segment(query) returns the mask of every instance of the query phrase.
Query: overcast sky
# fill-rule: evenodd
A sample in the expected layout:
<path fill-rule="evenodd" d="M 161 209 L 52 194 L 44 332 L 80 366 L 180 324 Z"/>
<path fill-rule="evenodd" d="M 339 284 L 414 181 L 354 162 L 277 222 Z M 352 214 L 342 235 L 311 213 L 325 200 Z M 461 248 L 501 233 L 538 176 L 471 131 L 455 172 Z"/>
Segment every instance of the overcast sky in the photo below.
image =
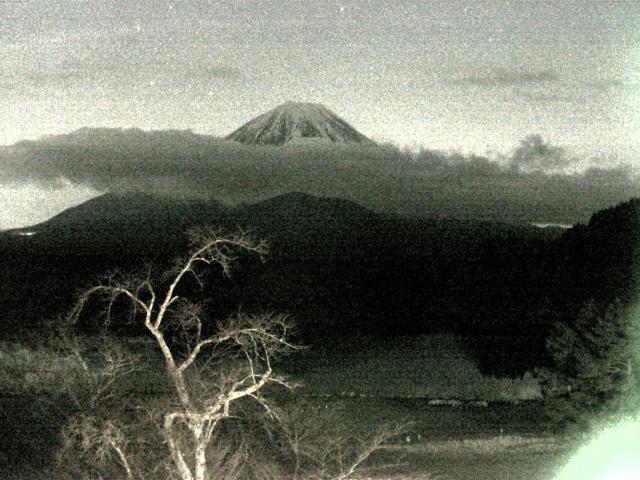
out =
<path fill-rule="evenodd" d="M 235 0 L 231 1 L 99 0 L 0 0 L 0 145 L 72 131 L 85 126 L 134 127 L 145 129 L 191 129 L 197 133 L 224 136 L 245 122 L 287 100 L 323 103 L 372 139 L 404 146 L 487 154 L 510 154 L 529 134 L 540 134 L 545 141 L 567 150 L 573 157 L 596 160 L 603 166 L 617 163 L 638 164 L 640 149 L 640 1 L 500 1 L 293 1 Z M 58 182 L 57 187 L 15 184 L 20 172 L 14 172 L 12 183 L 0 185 L 0 203 L 21 212 L 21 225 L 48 215 L 97 193 L 85 186 Z"/>
<path fill-rule="evenodd" d="M 0 4 L 0 145 L 88 126 L 134 126 L 146 129 L 190 128 L 199 133 L 225 135 L 252 117 L 289 99 L 324 103 L 370 137 L 406 145 L 484 153 L 488 150 L 507 151 L 528 134 L 539 133 L 549 141 L 590 154 L 615 154 L 626 158 L 640 147 L 639 127 L 640 1 L 441 1 L 282 1 L 244 0 L 224 1 L 104 0 L 17 0 Z"/>

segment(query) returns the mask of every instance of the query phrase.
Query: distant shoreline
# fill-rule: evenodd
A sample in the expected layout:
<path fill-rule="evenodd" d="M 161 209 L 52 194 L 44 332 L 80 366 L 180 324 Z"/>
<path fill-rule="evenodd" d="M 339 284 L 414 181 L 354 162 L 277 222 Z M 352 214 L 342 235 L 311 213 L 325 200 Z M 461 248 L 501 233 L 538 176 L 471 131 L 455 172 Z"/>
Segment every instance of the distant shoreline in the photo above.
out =
<path fill-rule="evenodd" d="M 541 228 L 555 228 L 568 229 L 573 228 L 573 224 L 558 223 L 550 222 L 545 223 L 543 222 L 530 222 L 530 224 L 536 227 Z"/>

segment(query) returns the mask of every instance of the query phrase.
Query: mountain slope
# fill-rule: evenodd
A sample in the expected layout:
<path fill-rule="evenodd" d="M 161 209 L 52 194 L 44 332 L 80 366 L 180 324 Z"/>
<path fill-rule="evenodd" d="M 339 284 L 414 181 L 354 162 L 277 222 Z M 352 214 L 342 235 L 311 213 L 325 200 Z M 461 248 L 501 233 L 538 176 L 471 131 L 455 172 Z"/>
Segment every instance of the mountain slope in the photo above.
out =
<path fill-rule="evenodd" d="M 217 202 L 191 199 L 180 199 L 143 193 L 126 192 L 128 193 L 107 193 L 66 210 L 52 218 L 34 227 L 29 227 L 31 231 L 50 229 L 75 227 L 104 229 L 111 227 L 120 229 L 128 225 L 134 227 L 146 226 L 180 228 L 199 223 L 210 221 L 210 216 L 214 218 L 226 209 L 223 205 Z"/>
<path fill-rule="evenodd" d="M 509 258 L 508 251 L 526 251 L 526 259 L 532 259 L 530 246 L 545 242 L 549 235 L 537 228 L 450 220 L 411 219 L 376 213 L 350 201 L 336 198 L 321 198 L 293 192 L 249 205 L 226 207 L 218 203 L 139 194 L 107 194 L 70 209 L 47 222 L 24 229 L 30 236 L 7 232 L 0 236 L 0 261 L 5 266 L 0 272 L 0 303 L 5 306 L 5 318 L 36 320 L 68 308 L 75 289 L 92 282 L 99 275 L 114 269 L 128 271 L 149 262 L 161 269 L 188 248 L 184 230 L 197 225 L 212 225 L 223 231 L 233 231 L 240 227 L 257 238 L 265 239 L 271 245 L 268 263 L 238 268 L 231 280 L 231 291 L 225 289 L 219 304 L 233 303 L 249 307 L 293 312 L 303 325 L 302 330 L 322 331 L 328 324 L 336 327 L 334 332 L 377 326 L 383 331 L 421 332 L 446 322 L 447 329 L 468 318 L 467 312 L 451 313 L 452 307 L 473 306 L 478 285 L 496 285 L 487 275 L 501 279 L 512 288 L 525 282 L 539 283 L 517 268 L 514 273 L 496 272 L 495 261 L 482 262 L 482 245 L 491 238 L 498 242 L 494 249 L 503 258 Z M 511 262 L 502 270 L 515 271 Z M 496 322 L 494 312 L 486 312 Z"/>
<path fill-rule="evenodd" d="M 227 136 L 227 139 L 245 144 L 264 145 L 279 145 L 309 141 L 326 141 L 341 144 L 373 144 L 373 142 L 324 106 L 319 104 L 288 102 L 250 121 Z"/>
<path fill-rule="evenodd" d="M 61 249 L 70 254 L 90 255 L 94 256 L 104 252 L 133 255 L 174 249 L 176 243 L 183 237 L 186 230 L 194 226 L 220 223 L 226 214 L 227 208 L 219 202 L 189 199 L 179 199 L 142 193 L 109 193 L 96 197 L 69 209 L 40 224 L 6 232 L 6 236 L 29 238 L 28 244 L 45 251 L 55 251 Z"/>

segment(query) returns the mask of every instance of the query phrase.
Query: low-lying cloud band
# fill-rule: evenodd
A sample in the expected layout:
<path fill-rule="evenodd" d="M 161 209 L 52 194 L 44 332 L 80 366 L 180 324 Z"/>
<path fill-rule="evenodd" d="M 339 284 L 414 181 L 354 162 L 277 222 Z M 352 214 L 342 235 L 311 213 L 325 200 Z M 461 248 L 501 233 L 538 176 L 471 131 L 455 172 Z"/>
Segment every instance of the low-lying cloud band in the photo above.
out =
<path fill-rule="evenodd" d="M 60 179 L 101 191 L 141 191 L 181 197 L 211 198 L 233 203 L 256 200 L 291 191 L 300 191 L 317 195 L 347 198 L 377 210 L 409 215 L 434 216 L 451 216 L 513 222 L 544 222 L 573 223 L 587 220 L 594 211 L 640 195 L 637 173 L 622 167 L 601 167 L 596 164 L 580 169 L 581 162 L 562 148 L 548 144 L 540 136 L 530 135 L 508 156 L 492 159 L 483 156 L 451 154 L 428 150 L 409 152 L 389 145 L 364 147 L 360 146 L 306 145 L 271 147 L 246 146 L 213 137 L 197 135 L 187 131 L 144 132 L 136 129 L 83 129 L 72 134 L 19 143 L 0 150 L 0 181 L 4 183 L 39 185 L 54 188 L 60 183 Z"/>

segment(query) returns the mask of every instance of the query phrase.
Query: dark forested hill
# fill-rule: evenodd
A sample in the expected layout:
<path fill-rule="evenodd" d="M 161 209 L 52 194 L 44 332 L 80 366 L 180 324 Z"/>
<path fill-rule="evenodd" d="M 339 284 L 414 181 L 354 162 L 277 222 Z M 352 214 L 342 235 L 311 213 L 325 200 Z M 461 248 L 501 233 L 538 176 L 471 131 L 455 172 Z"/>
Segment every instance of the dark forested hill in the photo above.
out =
<path fill-rule="evenodd" d="M 558 304 L 563 298 L 570 305 L 588 298 L 606 304 L 616 298 L 631 300 L 638 291 L 638 279 L 640 279 L 640 199 L 633 199 L 611 208 L 594 213 L 587 225 L 580 225 L 570 230 L 555 242 L 550 254 L 554 265 L 553 272 L 553 290 Z"/>
<path fill-rule="evenodd" d="M 131 193 L 107 194 L 66 211 L 41 225 L 0 234 L 0 301 L 3 306 L 3 328 L 9 330 L 51 319 L 70 308 L 75 290 L 94 282 L 99 274 L 115 269 L 128 270 L 149 262 L 162 266 L 187 250 L 185 232 L 190 226 L 213 225 L 227 232 L 241 228 L 269 241 L 272 249 L 267 264 L 248 261 L 225 283 L 215 280 L 204 294 L 214 299 L 211 315 L 226 315 L 241 306 L 247 310 L 270 309 L 292 313 L 307 343 L 328 337 L 361 333 L 388 335 L 449 331 L 478 339 L 478 358 L 495 371 L 515 369 L 513 357 L 531 365 L 540 353 L 550 324 L 568 314 L 588 297 L 621 295 L 630 287 L 638 235 L 638 200 L 595 214 L 589 224 L 563 233 L 527 226 L 442 219 L 416 219 L 375 213 L 350 201 L 290 193 L 252 204 L 229 207 L 213 201 L 198 201 Z"/>

